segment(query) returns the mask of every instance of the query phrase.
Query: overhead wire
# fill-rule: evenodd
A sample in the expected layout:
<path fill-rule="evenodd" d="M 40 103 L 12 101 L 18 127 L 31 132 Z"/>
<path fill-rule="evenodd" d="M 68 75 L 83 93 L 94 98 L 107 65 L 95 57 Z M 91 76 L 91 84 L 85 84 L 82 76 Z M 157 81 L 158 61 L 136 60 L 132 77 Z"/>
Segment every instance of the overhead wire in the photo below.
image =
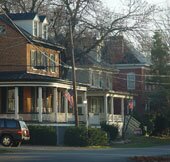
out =
<path fill-rule="evenodd" d="M 4 13 L 8 18 L 11 22 L 17 29 L 26 39 L 26 40 L 39 50 L 42 52 L 43 55 L 56 64 L 57 64 L 59 65 L 54 67 L 58 67 L 60 66 L 70 69 L 72 69 L 72 67 L 64 62 L 60 59 L 60 61 L 62 64 L 59 63 L 50 58 L 49 56 L 44 53 L 44 51 L 42 51 L 43 50 L 33 44 L 33 42 L 32 42 L 24 35 L 20 29 L 13 21 L 0 6 L 0 10 L 1 9 L 3 13 L 2 14 Z M 1 50 L 3 50 L 17 46 L 24 44 L 22 43 L 12 46 L 8 46 L 7 48 L 0 49 Z M 76 67 L 75 70 L 86 70 L 90 68 L 84 68 Z M 147 76 L 158 77 L 157 75 L 140 75 L 141 76 Z M 161 75 L 161 76 L 159 74 L 159 77 L 166 77 L 170 77 L 170 76 L 165 76 Z M 92 70 L 95 71 L 102 71 L 100 70 Z M 7 65 L 10 66 L 16 66 L 14 65 Z M 134 74 L 138 76 L 139 76 L 139 74 Z M 24 66 L 22 65 L 16 65 L 19 66 Z M 121 74 L 123 73 L 118 73 Z"/>

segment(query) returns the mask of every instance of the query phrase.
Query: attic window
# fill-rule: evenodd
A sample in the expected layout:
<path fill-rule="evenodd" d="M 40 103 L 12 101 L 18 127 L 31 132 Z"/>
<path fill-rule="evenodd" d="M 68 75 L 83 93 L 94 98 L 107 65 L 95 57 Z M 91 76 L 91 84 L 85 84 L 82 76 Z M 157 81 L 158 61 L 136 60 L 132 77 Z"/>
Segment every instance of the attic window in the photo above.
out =
<path fill-rule="evenodd" d="M 4 35 L 6 32 L 5 26 L 4 25 L 0 25 L 0 35 Z"/>
<path fill-rule="evenodd" d="M 47 36 L 48 32 L 48 29 L 47 25 L 44 25 L 43 28 L 43 38 L 46 39 L 47 39 L 48 35 Z"/>
<path fill-rule="evenodd" d="M 34 33 L 33 34 L 34 36 L 38 36 L 38 21 L 34 21 L 34 26 L 33 27 Z"/>

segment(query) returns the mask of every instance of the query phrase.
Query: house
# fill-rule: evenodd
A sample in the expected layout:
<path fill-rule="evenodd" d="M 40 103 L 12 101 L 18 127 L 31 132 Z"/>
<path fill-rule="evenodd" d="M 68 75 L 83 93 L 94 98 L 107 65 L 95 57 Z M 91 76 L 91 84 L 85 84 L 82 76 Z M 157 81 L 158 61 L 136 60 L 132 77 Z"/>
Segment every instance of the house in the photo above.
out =
<path fill-rule="evenodd" d="M 78 60 L 76 63 L 76 78 L 77 82 L 88 85 L 87 97 L 88 115 L 88 122 L 89 126 L 94 127 L 100 127 L 101 123 L 104 122 L 118 126 L 120 135 L 122 134 L 122 130 L 124 121 L 124 111 L 127 106 L 127 100 L 133 98 L 133 96 L 129 93 L 125 91 L 117 91 L 113 90 L 113 81 L 114 77 L 118 72 L 114 66 L 102 60 L 101 50 L 100 45 L 93 50 L 89 53 L 85 55 L 80 55 L 80 57 L 76 59 Z M 78 48 L 80 48 L 75 50 L 75 51 L 82 50 L 82 48 L 86 47 L 86 43 L 91 43 L 91 41 L 87 41 L 84 37 L 81 43 L 81 41 L 78 42 Z M 82 111 L 80 107 L 79 109 L 79 113 L 80 121 L 82 120 Z M 71 70 L 68 74 L 67 78 L 72 78 L 71 73 L 72 75 Z"/>
<path fill-rule="evenodd" d="M 0 64 L 0 117 L 21 118 L 27 122 L 32 123 L 62 125 L 62 124 L 69 125 L 74 124 L 75 120 L 72 107 L 70 105 L 68 100 L 65 95 L 72 87 L 72 82 L 61 79 L 60 68 L 61 68 L 60 57 L 65 49 L 62 46 L 49 42 L 48 37 L 48 21 L 45 16 L 40 16 L 35 13 L 18 13 L 14 14 L 0 14 L 0 57 L 1 55 Z M 87 87 L 81 84 L 77 85 L 78 96 L 81 100 L 78 105 L 84 112 L 87 107 L 82 101 L 86 100 Z"/>
<path fill-rule="evenodd" d="M 145 97 L 145 93 L 148 89 L 148 88 L 145 83 L 146 76 L 149 72 L 150 68 L 150 62 L 144 55 L 134 48 L 134 46 L 127 41 L 123 36 L 118 36 L 116 37 L 109 37 L 105 42 L 105 47 L 103 50 L 104 56 L 103 56 L 105 61 L 112 64 L 115 64 L 115 67 L 120 71 L 114 76 L 113 89 L 113 90 L 120 91 L 125 91 L 134 94 L 134 101 L 133 105 L 134 109 L 139 115 L 140 116 L 144 113 L 146 108 L 147 108 L 147 98 Z M 127 108 L 126 112 L 129 113 L 129 108 Z"/>

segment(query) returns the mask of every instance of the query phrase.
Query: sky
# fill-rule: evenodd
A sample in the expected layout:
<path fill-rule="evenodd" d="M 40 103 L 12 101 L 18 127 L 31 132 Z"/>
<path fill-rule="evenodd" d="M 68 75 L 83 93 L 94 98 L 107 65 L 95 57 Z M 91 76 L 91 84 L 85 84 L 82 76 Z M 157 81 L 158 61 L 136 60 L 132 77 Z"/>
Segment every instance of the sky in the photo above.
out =
<path fill-rule="evenodd" d="M 120 0 L 102 0 L 105 5 L 111 9 L 117 8 L 115 9 L 118 9 L 119 8 L 117 4 L 121 3 L 120 2 Z M 146 0 L 147 2 L 151 4 L 155 4 L 159 6 L 167 6 L 167 4 L 170 8 L 170 0 Z"/>

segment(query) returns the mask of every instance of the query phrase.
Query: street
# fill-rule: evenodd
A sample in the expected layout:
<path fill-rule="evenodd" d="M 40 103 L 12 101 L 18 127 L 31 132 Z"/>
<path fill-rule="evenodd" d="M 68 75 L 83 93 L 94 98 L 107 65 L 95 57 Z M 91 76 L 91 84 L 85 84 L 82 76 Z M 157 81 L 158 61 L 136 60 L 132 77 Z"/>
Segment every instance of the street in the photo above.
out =
<path fill-rule="evenodd" d="M 0 156 L 0 161 L 3 162 L 38 162 L 42 161 L 51 162 L 82 162 L 127 162 L 131 161 L 127 158 L 129 157 L 138 156 L 148 156 L 155 155 L 153 156 L 164 155 L 170 155 L 170 146 L 151 147 L 149 148 L 117 148 L 99 149 L 68 147 L 59 147 L 37 146 L 21 146 L 17 148 L 5 148 L 1 146 L 0 145 L 0 150 L 9 150 L 9 152 L 7 153 L 1 153 Z"/>

